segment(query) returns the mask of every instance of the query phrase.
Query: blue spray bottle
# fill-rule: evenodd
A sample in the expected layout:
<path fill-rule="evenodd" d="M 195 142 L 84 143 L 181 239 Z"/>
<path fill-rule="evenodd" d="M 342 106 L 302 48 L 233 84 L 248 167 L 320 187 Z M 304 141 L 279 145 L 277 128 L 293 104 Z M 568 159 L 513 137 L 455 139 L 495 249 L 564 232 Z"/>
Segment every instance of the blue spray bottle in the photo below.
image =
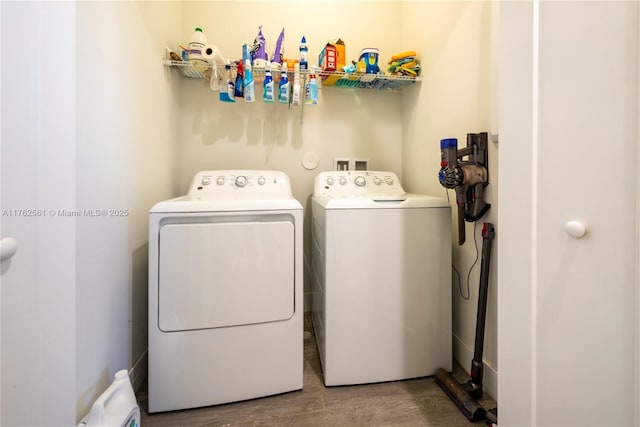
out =
<path fill-rule="evenodd" d="M 274 103 L 274 82 L 271 73 L 270 65 L 268 62 L 265 68 L 265 75 L 263 83 L 263 101 L 267 103 Z"/>
<path fill-rule="evenodd" d="M 233 74 L 231 68 L 231 64 L 228 58 L 225 65 L 226 90 L 220 90 L 219 98 L 221 102 L 228 102 L 232 103 L 235 102 L 235 86 Z"/>
<path fill-rule="evenodd" d="M 300 58 L 299 62 L 301 71 L 304 71 L 308 69 L 308 48 L 306 44 L 306 38 L 303 36 L 301 40 L 301 44 L 299 50 L 300 54 Z"/>
<path fill-rule="evenodd" d="M 280 103 L 284 103 L 288 104 L 290 96 L 290 86 L 287 73 L 287 66 L 285 62 L 281 68 L 281 75 L 279 83 L 279 90 L 278 99 Z"/>
<path fill-rule="evenodd" d="M 244 66 L 244 98 L 246 102 L 255 102 L 255 90 L 253 76 L 251 66 L 251 61 L 246 59 Z"/>

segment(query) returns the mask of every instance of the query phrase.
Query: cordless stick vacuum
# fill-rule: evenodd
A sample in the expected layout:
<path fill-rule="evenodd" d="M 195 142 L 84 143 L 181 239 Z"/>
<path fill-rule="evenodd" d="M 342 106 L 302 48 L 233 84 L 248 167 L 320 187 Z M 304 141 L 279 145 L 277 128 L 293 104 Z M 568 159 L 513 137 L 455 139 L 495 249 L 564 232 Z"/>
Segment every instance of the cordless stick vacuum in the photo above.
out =
<path fill-rule="evenodd" d="M 441 139 L 441 168 L 438 175 L 439 181 L 443 187 L 455 190 L 458 213 L 458 240 L 460 245 L 465 244 L 465 222 L 477 222 L 491 206 L 483 201 L 484 189 L 488 184 L 488 132 L 466 135 L 467 147 L 459 149 L 457 138 Z M 483 243 L 474 352 L 470 373 L 472 378 L 464 384 L 459 384 L 450 373 L 443 369 L 437 369 L 435 376 L 435 381 L 456 405 L 470 422 L 480 421 L 492 416 L 475 400 L 483 394 L 483 351 L 491 246 L 494 235 L 494 226 L 490 223 L 484 223 L 482 231 Z"/>
<path fill-rule="evenodd" d="M 491 258 L 491 245 L 495 234 L 493 224 L 484 222 L 482 232 L 483 237 L 480 282 L 479 290 L 474 354 L 471 365 L 470 380 L 460 385 L 450 373 L 441 368 L 436 371 L 435 381 L 456 405 L 469 421 L 475 422 L 487 419 L 487 411 L 475 400 L 483 395 L 483 347 L 485 327 L 490 262 Z"/>
<path fill-rule="evenodd" d="M 441 168 L 438 175 L 440 184 L 448 189 L 454 189 L 456 194 L 456 201 L 458 212 L 458 230 L 459 246 L 465 243 L 465 221 L 472 222 L 478 221 L 486 212 L 490 208 L 490 204 L 485 203 L 483 199 L 484 189 L 488 184 L 488 132 L 476 134 L 467 134 L 467 147 L 458 150 L 458 140 L 455 138 L 441 139 Z"/>

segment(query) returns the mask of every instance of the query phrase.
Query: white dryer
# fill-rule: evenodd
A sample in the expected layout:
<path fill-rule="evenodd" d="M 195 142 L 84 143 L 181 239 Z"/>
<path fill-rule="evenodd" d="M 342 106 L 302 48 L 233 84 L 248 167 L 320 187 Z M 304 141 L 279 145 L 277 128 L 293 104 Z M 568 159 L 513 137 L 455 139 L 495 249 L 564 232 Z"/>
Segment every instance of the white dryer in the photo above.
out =
<path fill-rule="evenodd" d="M 405 193 L 396 175 L 390 172 L 364 171 L 321 172 L 316 178 L 312 203 L 312 318 L 326 386 L 391 381 L 433 375 L 437 368 L 452 369 L 451 269 L 451 211 L 447 200 L 431 196 Z"/>
<path fill-rule="evenodd" d="M 149 214 L 149 349 L 148 412 L 156 412 L 198 407 L 237 401 L 297 390 L 303 388 L 303 332 L 302 237 L 303 207 L 292 195 L 289 178 L 281 171 L 203 171 L 194 176 L 188 195 L 155 204 Z"/>

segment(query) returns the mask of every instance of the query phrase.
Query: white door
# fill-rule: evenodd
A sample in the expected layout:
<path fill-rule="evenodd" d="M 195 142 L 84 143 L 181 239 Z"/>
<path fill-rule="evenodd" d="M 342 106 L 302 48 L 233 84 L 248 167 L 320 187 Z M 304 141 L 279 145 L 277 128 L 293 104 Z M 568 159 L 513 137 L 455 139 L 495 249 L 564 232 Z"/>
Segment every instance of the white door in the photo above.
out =
<path fill-rule="evenodd" d="M 14 256 L 2 262 L 0 280 L 1 314 L 0 425 L 22 426 L 74 425 L 76 421 L 75 404 L 75 309 L 74 222 L 52 216 L 48 210 L 73 209 L 75 129 L 74 117 L 75 33 L 75 2 L 0 2 L 2 57 L 1 77 L 1 222 L 0 235 L 17 239 L 18 249 Z"/>
<path fill-rule="evenodd" d="M 638 11 L 638 2 L 502 2 L 500 14 L 500 205 L 498 295 L 498 351 L 499 367 L 498 400 L 500 424 L 548 426 L 606 426 L 638 425 L 638 352 L 636 346 L 638 334 Z M 569 235 L 564 226 L 574 220 L 587 227 L 584 237 Z"/>

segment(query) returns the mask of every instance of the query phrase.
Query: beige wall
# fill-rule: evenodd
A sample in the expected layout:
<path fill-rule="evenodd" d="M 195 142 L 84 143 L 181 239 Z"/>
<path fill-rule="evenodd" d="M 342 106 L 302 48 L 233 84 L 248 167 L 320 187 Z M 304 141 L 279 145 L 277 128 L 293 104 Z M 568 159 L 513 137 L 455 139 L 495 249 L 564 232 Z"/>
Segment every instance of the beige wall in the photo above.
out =
<path fill-rule="evenodd" d="M 424 81 L 419 86 L 419 91 L 403 91 L 403 182 L 406 190 L 448 197 L 436 178 L 440 167 L 440 139 L 456 137 L 460 147 L 466 146 L 466 133 L 495 132 L 496 121 L 491 119 L 497 108 L 495 104 L 495 59 L 492 38 L 498 6 L 493 2 L 403 1 L 402 32 L 403 44 L 421 53 Z M 482 246 L 481 230 L 483 222 L 492 222 L 497 230 L 490 275 L 484 355 L 485 363 L 485 388 L 497 398 L 497 325 L 496 321 L 497 285 L 497 241 L 499 237 L 497 184 L 498 180 L 498 143 L 489 142 L 489 184 L 486 190 L 486 200 L 492 204 L 490 211 L 479 221 L 476 233 L 477 249 L 474 243 L 474 224 L 466 223 L 466 243 L 462 246 L 457 245 L 457 211 L 454 191 L 449 191 L 452 208 L 453 263 L 460 275 L 465 296 L 468 282 L 471 296 L 467 301 L 461 297 L 457 275 L 453 273 L 453 332 L 454 358 L 460 362 L 465 370 L 469 370 L 474 346 L 480 266 L 480 259 L 468 275 Z"/>

